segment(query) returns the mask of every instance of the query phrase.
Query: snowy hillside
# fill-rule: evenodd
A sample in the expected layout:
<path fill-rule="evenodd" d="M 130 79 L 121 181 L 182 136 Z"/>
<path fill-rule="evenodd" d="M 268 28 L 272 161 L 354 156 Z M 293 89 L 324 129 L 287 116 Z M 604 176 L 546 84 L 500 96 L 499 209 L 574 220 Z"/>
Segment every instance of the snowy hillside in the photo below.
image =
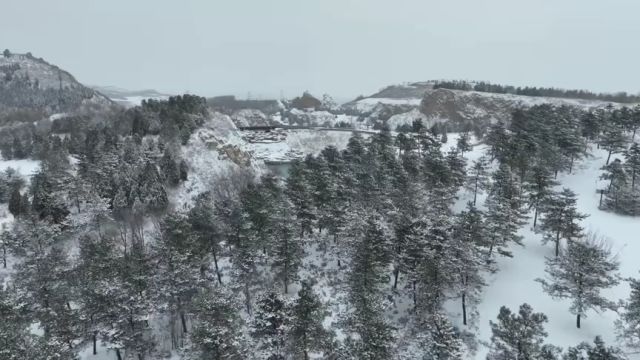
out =
<path fill-rule="evenodd" d="M 111 105 L 112 101 L 102 94 L 79 83 L 70 73 L 41 59 L 36 58 L 29 54 L 14 54 L 0 55 L 0 104 L 5 106 L 0 112 L 23 109 L 44 111 L 48 114 L 59 112 L 73 111 L 82 107 L 93 108 L 103 108 Z"/>
<path fill-rule="evenodd" d="M 452 90 L 441 88 L 433 90 L 433 82 L 416 83 L 390 86 L 373 95 L 344 104 L 341 108 L 346 112 L 359 114 L 367 118 L 370 123 L 381 120 L 387 122 L 393 131 L 398 125 L 410 124 L 412 120 L 419 119 L 431 125 L 438 123 L 450 123 L 453 128 L 481 128 L 498 121 L 509 121 L 511 114 L 515 109 L 524 108 L 529 108 L 536 105 L 547 104 L 555 106 L 570 106 L 583 110 L 606 107 L 610 102 L 591 100 L 530 96 L 459 90 Z M 621 106 L 614 103 L 613 106 Z"/>
<path fill-rule="evenodd" d="M 484 290 L 478 309 L 479 316 L 477 321 L 479 341 L 489 343 L 491 334 L 489 320 L 495 321 L 499 307 L 505 305 L 513 310 L 524 303 L 530 304 L 535 311 L 544 313 L 550 318 L 545 327 L 553 344 L 566 348 L 584 341 L 591 342 L 598 334 L 608 343 L 617 343 L 614 323 L 619 317 L 613 310 L 599 313 L 593 311 L 589 312 L 580 329 L 576 329 L 574 316 L 569 313 L 570 302 L 555 300 L 542 292 L 541 286 L 535 279 L 545 277 L 545 257 L 554 257 L 553 248 L 548 245 L 541 245 L 542 235 L 532 230 L 532 212 L 530 219 L 520 232 L 524 239 L 524 247 L 512 244 L 513 258 L 499 258 L 497 266 L 500 270 L 494 275 L 487 275 L 488 287 Z M 611 242 L 612 251 L 621 263 L 620 272 L 623 278 L 637 278 L 640 273 L 640 265 L 637 260 L 640 249 L 637 233 L 640 228 L 640 219 L 613 214 L 598 209 L 599 195 L 596 191 L 598 187 L 598 180 L 607 157 L 606 151 L 591 146 L 590 150 L 593 156 L 587 159 L 571 174 L 560 174 L 558 188 L 567 187 L 576 192 L 578 200 L 578 211 L 589 215 L 582 223 L 585 229 L 601 234 Z M 617 287 L 605 291 L 606 297 L 614 301 L 625 300 L 629 296 L 630 288 L 626 282 L 622 282 Z M 466 156 L 469 161 L 476 160 L 486 151 L 486 146 L 479 145 Z M 459 303 L 448 303 L 447 308 L 453 319 L 460 319 Z M 456 207 L 461 210 L 472 197 L 468 192 L 462 191 Z M 474 358 L 480 360 L 486 359 L 487 348 L 483 346 Z M 455 144 L 455 136 L 449 136 L 449 146 Z M 630 355 L 630 359 L 640 359 L 640 355 Z"/>

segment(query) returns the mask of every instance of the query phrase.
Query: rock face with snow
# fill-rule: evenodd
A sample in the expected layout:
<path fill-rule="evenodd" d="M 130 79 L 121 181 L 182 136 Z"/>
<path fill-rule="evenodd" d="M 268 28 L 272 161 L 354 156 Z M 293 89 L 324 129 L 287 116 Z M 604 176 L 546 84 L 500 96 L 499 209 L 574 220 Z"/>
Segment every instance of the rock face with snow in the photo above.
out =
<path fill-rule="evenodd" d="M 606 102 L 587 100 L 553 98 L 491 93 L 471 91 L 440 89 L 426 90 L 419 109 L 428 119 L 445 119 L 455 125 L 462 125 L 481 126 L 501 121 L 508 122 L 513 111 L 519 108 L 527 108 L 535 105 L 548 104 L 559 106 L 572 106 L 584 109 L 607 106 Z"/>
<path fill-rule="evenodd" d="M 359 117 L 370 126 L 385 123 L 393 130 L 398 126 L 410 124 L 413 120 L 420 119 L 428 126 L 446 122 L 453 129 L 472 128 L 481 129 L 492 123 L 509 120 L 513 111 L 519 108 L 527 108 L 535 105 L 548 104 L 559 106 L 565 105 L 585 109 L 605 106 L 609 103 L 593 100 L 540 97 L 471 91 L 453 90 L 441 88 L 433 89 L 434 82 L 419 82 L 409 84 L 389 86 L 368 97 L 362 97 L 345 104 L 341 108 L 345 113 Z"/>
<path fill-rule="evenodd" d="M 16 54 L 0 55 L 0 107 L 2 112 L 6 113 L 18 110 L 34 110 L 49 114 L 73 111 L 81 108 L 106 107 L 112 105 L 112 101 L 100 93 L 81 84 L 69 73 L 54 65 L 50 64 L 42 59 L 38 59 L 29 54 Z"/>

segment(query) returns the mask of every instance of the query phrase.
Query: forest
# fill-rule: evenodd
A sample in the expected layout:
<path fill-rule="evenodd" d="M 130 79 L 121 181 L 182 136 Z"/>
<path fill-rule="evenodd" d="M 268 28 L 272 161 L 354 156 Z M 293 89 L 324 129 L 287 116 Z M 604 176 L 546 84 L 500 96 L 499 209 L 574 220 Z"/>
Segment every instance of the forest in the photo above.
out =
<path fill-rule="evenodd" d="M 452 148 L 445 150 L 448 133 L 428 128 L 418 119 L 403 133 L 393 133 L 386 127 L 369 137 L 354 133 L 343 151 L 333 146 L 293 162 L 285 179 L 268 172 L 240 171 L 226 175 L 196 197 L 188 208 L 175 207 L 168 195 L 188 179 L 191 170 L 179 151 L 209 114 L 205 99 L 188 94 L 163 101 L 149 100 L 132 109 L 52 121 L 51 129 L 25 124 L 0 133 L 0 148 L 5 159 L 33 157 L 42 163 L 28 183 L 9 170 L 0 175 L 0 197 L 16 220 L 1 236 L 3 266 L 14 268 L 0 295 L 0 359 L 76 359 L 85 348 L 95 353 L 109 349 L 117 360 L 169 358 L 176 355 L 183 359 L 465 359 L 478 349 L 472 329 L 483 289 L 487 286 L 485 275 L 501 271 L 496 259 L 513 256 L 511 246 L 521 244 L 520 230 L 528 217 L 554 253 L 546 262 L 547 277 L 536 280 L 548 297 L 571 300 L 570 313 L 579 329 L 589 310 L 617 310 L 620 337 L 630 349 L 640 350 L 640 280 L 620 278 L 619 264 L 603 236 L 584 229 L 579 222 L 589 216 L 576 210 L 576 194 L 569 188 L 556 189 L 558 173 L 571 173 L 595 146 L 608 151 L 603 177 L 600 191 L 602 210 L 632 216 L 640 216 L 640 148 L 636 140 L 640 110 L 613 106 L 586 111 L 567 106 L 541 105 L 514 111 L 510 123 L 494 123 L 481 140 L 463 131 Z M 554 345 L 544 328 L 548 317 L 525 303 L 517 308 L 496 308 L 487 360 L 510 359 L 627 359 L 626 351 L 599 338 L 563 349 Z M 603 291 L 623 281 L 629 281 L 632 291 L 622 304 L 606 297 Z M 443 307 L 453 301 L 460 310 L 462 326 L 456 326 Z M 465 157 L 478 143 L 486 144 L 488 152 L 470 163 Z M 461 212 L 453 204 L 463 191 L 474 195 Z M 393 319 L 394 305 L 406 304 L 406 317 Z"/>

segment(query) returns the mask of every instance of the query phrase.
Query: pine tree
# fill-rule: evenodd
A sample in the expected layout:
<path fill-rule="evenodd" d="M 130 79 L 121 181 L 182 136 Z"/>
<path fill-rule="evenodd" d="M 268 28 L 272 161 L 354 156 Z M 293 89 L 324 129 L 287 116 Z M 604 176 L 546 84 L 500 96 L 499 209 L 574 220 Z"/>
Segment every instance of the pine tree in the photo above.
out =
<path fill-rule="evenodd" d="M 631 179 L 631 190 L 633 191 L 635 190 L 636 180 L 637 177 L 640 173 L 640 144 L 634 142 L 631 146 L 625 153 L 625 160 L 626 160 L 624 165 L 628 174 L 630 175 Z"/>
<path fill-rule="evenodd" d="M 501 307 L 497 318 L 497 322 L 490 321 L 492 333 L 491 340 L 491 350 L 487 356 L 487 360 L 516 359 L 539 360 L 543 352 L 543 344 L 547 334 L 544 329 L 544 325 L 548 320 L 546 315 L 542 313 L 534 313 L 532 307 L 526 303 L 521 305 L 517 314 L 512 313 L 511 310 L 504 306 Z"/>
<path fill-rule="evenodd" d="M 490 234 L 490 243 L 488 255 L 488 260 L 490 260 L 494 250 L 504 256 L 512 257 L 511 252 L 504 248 L 513 242 L 521 246 L 521 238 L 517 233 L 519 229 L 524 223 L 526 217 L 523 205 L 524 201 L 521 195 L 519 184 L 514 180 L 514 176 L 507 165 L 502 164 L 493 176 L 493 183 L 490 190 L 489 195 L 485 203 L 487 208 L 486 215 L 487 232 Z"/>
<path fill-rule="evenodd" d="M 486 244 L 487 236 L 482 218 L 482 213 L 478 210 L 469 202 L 466 210 L 457 215 L 455 225 L 453 236 L 454 243 L 453 248 L 456 264 L 455 268 L 456 276 L 458 280 L 455 289 L 461 299 L 463 321 L 463 325 L 467 325 L 468 304 L 474 305 L 478 301 L 481 290 L 485 283 L 483 278 L 481 272 L 485 265 L 483 253 L 483 248 Z"/>
<path fill-rule="evenodd" d="M 578 212 L 576 202 L 577 202 L 576 195 L 569 188 L 564 188 L 560 193 L 554 193 L 548 197 L 543 206 L 544 215 L 541 223 L 540 230 L 545 233 L 543 244 L 552 241 L 555 243 L 555 256 L 557 257 L 560 253 L 560 243 L 562 237 L 569 242 L 582 236 L 582 228 L 578 222 L 588 216 Z"/>
<path fill-rule="evenodd" d="M 613 347 L 607 347 L 602 339 L 598 335 L 594 340 L 594 345 L 584 342 L 575 347 L 568 348 L 566 354 L 561 358 L 564 360 L 626 360 L 627 358 L 620 349 Z"/>
<path fill-rule="evenodd" d="M 305 360 L 309 360 L 309 352 L 327 352 L 332 339 L 332 334 L 324 328 L 322 324 L 325 317 L 325 309 L 315 293 L 313 291 L 311 284 L 307 281 L 303 281 L 296 300 L 291 311 L 291 327 L 289 337 L 289 353 L 297 358 L 301 358 Z"/>
<path fill-rule="evenodd" d="M 606 200 L 604 204 L 601 204 L 601 207 L 612 209 L 615 211 L 620 211 L 623 198 L 624 191 L 628 182 L 628 178 L 622 162 L 617 158 L 609 164 L 603 167 L 604 172 L 601 176 L 601 179 L 610 181 L 605 191 L 606 195 Z"/>
<path fill-rule="evenodd" d="M 615 124 L 608 124 L 604 130 L 600 139 L 600 146 L 604 149 L 608 151 L 607 159 L 605 165 L 608 165 L 612 154 L 618 153 L 622 151 L 626 147 L 627 141 L 623 131 L 620 127 Z"/>
<path fill-rule="evenodd" d="M 302 256 L 304 251 L 302 245 L 302 239 L 296 237 L 295 232 L 291 220 L 293 216 L 292 206 L 286 198 L 281 197 L 280 202 L 276 204 L 276 208 L 274 212 L 275 218 L 272 225 L 273 245 L 273 257 L 272 266 L 275 270 L 275 276 L 282 282 L 284 294 L 288 293 L 288 285 L 298 279 L 298 270 L 301 265 Z"/>
<path fill-rule="evenodd" d="M 265 359 L 276 360 L 284 360 L 288 329 L 290 321 L 289 316 L 289 306 L 276 292 L 268 292 L 257 300 L 257 307 L 254 316 L 251 333 L 253 337 L 258 340 Z"/>
<path fill-rule="evenodd" d="M 476 203 L 478 194 L 480 194 L 486 190 L 489 184 L 488 167 L 487 159 L 483 157 L 478 158 L 480 159 L 474 160 L 470 168 L 467 176 L 466 187 L 468 190 L 473 192 L 473 204 L 475 207 Z"/>
<path fill-rule="evenodd" d="M 23 208 L 22 203 L 22 195 L 20 194 L 20 190 L 16 185 L 11 192 L 11 196 L 9 200 L 8 209 L 11 214 L 16 218 L 20 216 L 22 212 Z"/>
<path fill-rule="evenodd" d="M 58 226 L 38 221 L 33 222 L 20 222 L 15 225 L 13 232 L 15 239 L 10 242 L 14 245 L 12 252 L 20 259 L 15 268 L 15 284 L 20 290 L 17 300 L 27 306 L 26 310 L 32 314 L 33 320 L 39 322 L 44 332 L 44 341 L 64 344 L 69 348 L 73 348 L 74 341 L 79 337 L 78 328 L 78 315 L 76 310 L 69 306 L 73 298 L 72 285 L 70 281 L 71 267 L 66 252 L 62 250 L 63 233 Z"/>
<path fill-rule="evenodd" d="M 462 156 L 464 156 L 464 153 L 472 150 L 472 147 L 470 143 L 470 136 L 469 132 L 461 132 L 457 140 L 456 147 Z"/>
<path fill-rule="evenodd" d="M 286 193 L 294 207 L 294 209 L 300 230 L 300 236 L 303 237 L 305 233 L 311 233 L 313 228 L 313 224 L 316 219 L 316 210 L 313 206 L 312 194 L 307 171 L 304 164 L 299 161 L 294 161 L 289 168 L 289 175 L 286 184 Z"/>
<path fill-rule="evenodd" d="M 222 250 L 220 243 L 223 236 L 215 223 L 215 210 L 211 193 L 207 192 L 197 195 L 194 206 L 188 213 L 188 220 L 199 244 L 200 250 L 206 253 L 210 253 L 213 260 L 215 274 L 219 284 L 222 285 L 222 275 L 219 266 L 219 260 Z"/>
<path fill-rule="evenodd" d="M 159 238 L 152 244 L 152 252 L 154 275 L 152 292 L 155 304 L 165 311 L 173 318 L 179 319 L 181 335 L 188 333 L 187 320 L 187 315 L 192 298 L 205 283 L 202 272 L 205 253 L 201 250 L 199 241 L 186 217 L 178 214 L 168 214 L 161 223 Z"/>
<path fill-rule="evenodd" d="M 528 193 L 528 198 L 529 208 L 534 207 L 534 218 L 533 227 L 536 228 L 538 216 L 543 205 L 553 193 L 552 188 L 559 183 L 552 179 L 550 171 L 543 166 L 537 165 L 532 168 L 531 173 L 526 182 L 526 189 Z"/>
<path fill-rule="evenodd" d="M 179 184 L 181 177 L 180 169 L 174 158 L 174 156 L 170 150 L 166 150 L 163 156 L 160 161 L 160 168 L 162 171 L 163 176 L 165 180 L 169 186 L 176 186 Z"/>
<path fill-rule="evenodd" d="M 350 287 L 349 296 L 353 311 L 350 316 L 351 329 L 359 335 L 351 344 L 352 350 L 359 355 L 359 358 L 369 360 L 381 360 L 390 358 L 392 335 L 389 327 L 382 315 L 382 303 L 380 288 L 386 281 L 385 271 L 388 265 L 389 256 L 386 236 L 377 219 L 371 215 L 366 221 L 354 243 L 351 255 L 351 269 L 348 282 Z"/>
<path fill-rule="evenodd" d="M 449 321 L 445 316 L 438 312 L 432 315 L 427 316 L 423 321 L 418 337 L 420 350 L 421 350 L 422 359 L 435 360 L 463 360 L 463 344 Z"/>
<path fill-rule="evenodd" d="M 623 310 L 620 315 L 620 319 L 616 323 L 616 325 L 618 336 L 629 348 L 640 349 L 640 280 L 630 278 L 628 281 L 631 288 L 631 292 L 628 299 L 625 304 Z"/>
<path fill-rule="evenodd" d="M 580 328 L 581 317 L 586 317 L 587 310 L 592 309 L 601 310 L 610 309 L 614 310 L 616 305 L 602 296 L 599 291 L 609 288 L 618 284 L 618 276 L 615 272 L 619 269 L 619 263 L 611 255 L 610 249 L 603 240 L 591 232 L 583 238 L 569 242 L 565 252 L 560 257 L 547 258 L 546 265 L 547 279 L 537 279 L 542 285 L 544 291 L 553 298 L 562 299 L 568 298 L 572 301 L 570 309 L 571 313 L 576 315 L 576 327 Z"/>
<path fill-rule="evenodd" d="M 207 288 L 192 300 L 195 318 L 191 335 L 191 345 L 187 352 L 193 359 L 204 360 L 242 360 L 246 358 L 245 342 L 241 333 L 242 320 L 238 314 L 238 306 L 233 300 L 234 294 L 230 293 L 223 287 L 218 287 L 214 289 Z"/>

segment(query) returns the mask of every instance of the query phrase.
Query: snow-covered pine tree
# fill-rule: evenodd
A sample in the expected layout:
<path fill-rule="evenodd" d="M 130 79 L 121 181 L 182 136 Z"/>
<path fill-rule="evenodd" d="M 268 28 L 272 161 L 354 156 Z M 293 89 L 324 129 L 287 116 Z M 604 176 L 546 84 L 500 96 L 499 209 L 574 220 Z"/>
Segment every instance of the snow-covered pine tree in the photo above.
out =
<path fill-rule="evenodd" d="M 466 160 L 456 148 L 454 148 L 448 152 L 446 158 L 447 162 L 451 175 L 452 181 L 452 185 L 456 187 L 460 187 L 464 185 L 466 178 Z"/>
<path fill-rule="evenodd" d="M 631 288 L 631 292 L 628 299 L 624 305 L 623 309 L 620 313 L 620 319 L 616 322 L 616 326 L 619 339 L 623 341 L 628 347 L 635 349 L 640 349 L 640 280 L 631 278 L 627 279 Z"/>
<path fill-rule="evenodd" d="M 472 147 L 470 143 L 471 137 L 468 131 L 465 131 L 460 133 L 458 138 L 457 140 L 456 147 L 460 153 L 460 154 L 463 158 L 465 152 L 468 152 L 472 150 Z"/>
<path fill-rule="evenodd" d="M 62 249 L 64 236 L 59 226 L 35 220 L 17 222 L 13 230 L 12 253 L 19 259 L 14 276 L 14 285 L 21 290 L 17 292 L 17 301 L 26 306 L 26 310 L 33 316 L 32 321 L 39 323 L 44 332 L 44 341 L 53 342 L 64 344 L 71 350 L 74 346 L 74 341 L 80 337 L 78 326 L 79 320 L 77 309 L 70 306 L 74 294 L 71 279 L 71 267 L 67 253 Z"/>
<path fill-rule="evenodd" d="M 447 317 L 439 312 L 435 313 L 427 316 L 422 321 L 420 332 L 418 335 L 419 346 L 421 359 L 428 360 L 463 360 L 463 344 Z"/>
<path fill-rule="evenodd" d="M 171 326 L 171 335 L 175 343 L 180 344 L 182 339 L 188 332 L 188 316 L 191 300 L 202 286 L 206 284 L 206 280 L 202 275 L 203 260 L 207 254 L 201 250 L 200 244 L 186 216 L 170 212 L 163 220 L 160 226 L 158 238 L 151 246 L 152 250 L 151 254 L 153 271 L 152 292 L 155 304 L 158 308 L 160 313 L 166 313 L 171 319 L 171 323 L 179 323 L 178 330 Z"/>
<path fill-rule="evenodd" d="M 196 197 L 194 207 L 188 212 L 188 220 L 199 244 L 198 243 L 199 250 L 212 255 L 215 275 L 219 284 L 222 285 L 222 276 L 219 264 L 219 260 L 222 253 L 222 248 L 221 243 L 223 236 L 222 232 L 216 224 L 215 220 L 216 216 L 211 192 L 205 192 L 200 194 Z M 209 266 L 202 264 L 203 267 L 208 268 Z"/>
<path fill-rule="evenodd" d="M 380 223 L 381 219 L 374 216 L 368 216 L 363 227 L 354 241 L 351 253 L 351 267 L 348 281 L 350 302 L 353 309 L 349 317 L 350 328 L 357 335 L 351 339 L 351 350 L 358 355 L 360 359 L 373 360 L 380 360 L 389 359 L 391 352 L 391 343 L 393 338 L 390 327 L 382 315 L 383 305 L 381 295 L 381 288 L 387 281 L 386 270 L 389 263 L 389 247 L 386 235 Z"/>
<path fill-rule="evenodd" d="M 305 233 L 311 233 L 315 222 L 317 218 L 316 209 L 314 208 L 312 188 L 310 182 L 309 173 L 302 161 L 293 161 L 289 169 L 289 175 L 286 181 L 286 193 L 293 206 L 300 232 L 300 237 L 303 237 Z"/>
<path fill-rule="evenodd" d="M 534 208 L 534 218 L 533 227 L 536 228 L 538 216 L 543 205 L 548 198 L 552 195 L 554 186 L 558 184 L 552 177 L 551 171 L 544 166 L 538 164 L 533 166 L 525 184 L 525 187 L 528 194 L 528 199 L 529 209 Z"/>
<path fill-rule="evenodd" d="M 165 151 L 163 156 L 160 160 L 159 166 L 162 172 L 162 176 L 166 182 L 168 186 L 174 187 L 178 185 L 180 181 L 180 170 L 178 165 L 173 154 L 173 151 L 167 148 Z"/>
<path fill-rule="evenodd" d="M 621 350 L 621 349 L 610 346 L 608 348 L 600 336 L 596 336 L 593 345 L 584 342 L 575 347 L 569 347 L 564 355 L 563 354 L 562 360 L 626 360 L 627 358 Z"/>
<path fill-rule="evenodd" d="M 71 360 L 76 358 L 74 351 L 66 343 L 58 341 L 55 339 L 47 339 L 32 333 L 31 326 L 33 320 L 25 313 L 24 305 L 16 301 L 14 292 L 18 289 L 4 289 L 0 287 L 0 326 L 0 357 L 4 360 Z"/>
<path fill-rule="evenodd" d="M 521 238 L 517 233 L 519 229 L 524 223 L 526 217 L 524 207 L 524 200 L 521 193 L 520 186 L 516 180 L 507 164 L 501 164 L 499 168 L 493 175 L 493 181 L 489 194 L 485 203 L 487 208 L 486 215 L 486 225 L 490 243 L 487 260 L 490 260 L 493 253 L 495 251 L 504 256 L 512 257 L 511 252 L 505 248 L 512 242 L 521 245 Z"/>
<path fill-rule="evenodd" d="M 490 326 L 492 331 L 490 352 L 487 356 L 487 360 L 520 359 L 540 359 L 543 352 L 544 341 L 547 336 L 544 325 L 548 320 L 546 315 L 542 313 L 535 313 L 530 305 L 525 303 L 521 305 L 517 314 L 513 313 L 510 309 L 504 306 L 501 307 L 497 318 L 497 322 L 490 321 Z"/>
<path fill-rule="evenodd" d="M 563 188 L 561 192 L 552 194 L 548 196 L 542 206 L 543 216 L 540 227 L 540 230 L 545 233 L 543 240 L 545 244 L 550 241 L 555 242 L 555 256 L 557 257 L 560 252 L 560 242 L 563 237 L 569 242 L 576 238 L 582 237 L 582 228 L 578 222 L 588 216 L 577 211 L 577 203 L 576 194 L 568 188 Z"/>
<path fill-rule="evenodd" d="M 289 304 L 276 292 L 270 291 L 265 293 L 257 300 L 257 304 L 253 319 L 251 330 L 251 334 L 259 344 L 264 359 L 275 360 L 284 360 L 286 357 L 286 348 L 288 329 L 290 325 Z"/>
<path fill-rule="evenodd" d="M 482 193 L 487 189 L 489 184 L 488 161 L 485 157 L 481 157 L 473 161 L 471 166 L 468 171 L 466 183 L 466 190 L 473 192 L 473 205 L 475 206 L 477 202 L 477 196 Z"/>
<path fill-rule="evenodd" d="M 186 352 L 190 359 L 199 360 L 211 359 L 216 360 L 243 360 L 247 358 L 246 342 L 242 334 L 243 323 L 239 313 L 239 307 L 233 300 L 235 296 L 224 287 L 207 288 L 193 299 L 194 317 L 193 330 L 190 337 L 191 342 Z"/>
<path fill-rule="evenodd" d="M 640 175 L 640 144 L 634 142 L 630 147 L 624 154 L 625 158 L 624 166 L 631 179 L 631 190 L 633 191 L 635 190 L 636 180 L 637 176 Z"/>
<path fill-rule="evenodd" d="M 334 335 L 323 327 L 323 321 L 325 317 L 325 310 L 323 305 L 314 292 L 312 287 L 309 281 L 303 281 L 296 300 L 293 305 L 291 311 L 291 323 L 288 342 L 288 353 L 298 358 L 309 360 L 309 352 L 319 353 L 324 352 L 329 348 Z"/>
<path fill-rule="evenodd" d="M 600 206 L 606 209 L 612 209 L 615 211 L 620 211 L 621 205 L 627 184 L 628 184 L 628 177 L 621 159 L 616 158 L 610 163 L 602 168 L 605 172 L 601 175 L 601 179 L 610 181 L 605 191 L 606 197 L 605 203 Z"/>
<path fill-rule="evenodd" d="M 273 246 L 272 267 L 275 271 L 275 278 L 282 282 L 284 294 L 288 293 L 288 285 L 298 279 L 298 271 L 301 265 L 304 252 L 302 238 L 296 236 L 296 230 L 292 221 L 294 215 L 293 206 L 286 197 L 280 197 L 274 205 L 272 225 Z"/>
<path fill-rule="evenodd" d="M 11 214 L 17 219 L 21 214 L 23 209 L 22 202 L 22 196 L 20 192 L 20 187 L 14 186 L 11 193 L 8 204 L 8 209 Z"/>
<path fill-rule="evenodd" d="M 537 279 L 542 285 L 544 291 L 554 298 L 572 300 L 570 312 L 576 316 L 576 327 L 580 328 L 581 318 L 586 316 L 588 309 L 603 310 L 607 309 L 616 310 L 616 304 L 601 295 L 600 291 L 616 285 L 619 281 L 619 277 L 616 272 L 619 267 L 619 263 L 612 255 L 609 247 L 604 239 L 593 233 L 588 233 L 583 238 L 570 241 L 564 253 L 557 257 L 546 259 L 546 265 L 547 279 Z"/>
<path fill-rule="evenodd" d="M 605 127 L 600 138 L 600 146 L 608 152 L 607 159 L 605 165 L 608 165 L 612 154 L 619 153 L 625 149 L 627 144 L 627 139 L 622 128 L 618 125 L 614 123 L 608 122 Z"/>
<path fill-rule="evenodd" d="M 456 215 L 455 224 L 452 240 L 454 241 L 453 250 L 456 265 L 454 270 L 458 280 L 454 288 L 461 300 L 463 321 L 463 325 L 468 325 L 468 306 L 474 307 L 479 298 L 481 290 L 485 283 L 483 278 L 481 272 L 486 266 L 485 257 L 483 252 L 487 237 L 482 219 L 482 213 L 477 210 L 470 201 L 467 205 L 467 209 Z"/>

